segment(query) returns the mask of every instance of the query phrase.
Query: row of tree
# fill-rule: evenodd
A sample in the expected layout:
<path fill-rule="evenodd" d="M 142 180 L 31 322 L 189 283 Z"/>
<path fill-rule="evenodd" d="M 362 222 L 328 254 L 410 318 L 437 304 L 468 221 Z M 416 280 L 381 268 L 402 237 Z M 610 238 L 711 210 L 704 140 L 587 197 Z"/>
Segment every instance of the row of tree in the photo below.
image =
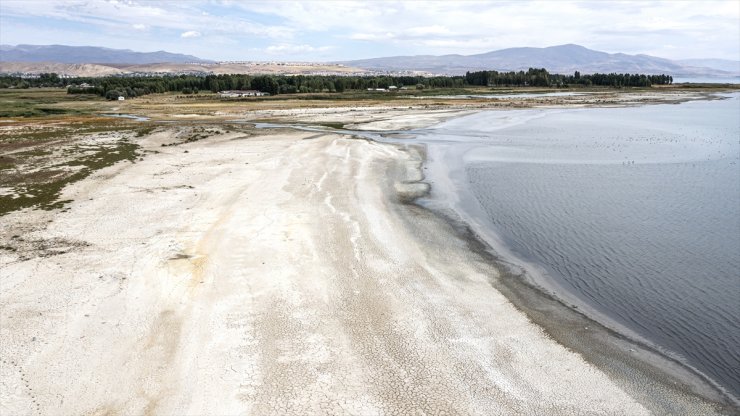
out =
<path fill-rule="evenodd" d="M 294 76 L 276 75 L 262 75 L 258 76 L 238 74 L 239 75 L 209 75 L 205 77 L 192 76 L 134 77 L 78 78 L 64 80 L 69 86 L 67 91 L 71 94 L 93 93 L 113 99 L 116 92 L 125 97 L 134 97 L 151 93 L 172 92 L 193 93 L 197 91 L 207 91 L 216 92 L 226 90 L 241 90 L 254 89 L 273 95 L 299 93 L 319 93 L 323 92 L 338 93 L 350 90 L 361 90 L 381 88 L 411 86 L 415 88 L 458 88 L 466 86 L 464 77 L 458 76 L 453 77 L 441 76 L 436 77 L 350 76 L 336 76 L 302 75 Z M 94 87 L 79 87 L 82 83 L 94 85 Z"/>
<path fill-rule="evenodd" d="M 464 78 L 459 76 L 455 77 L 440 76 L 436 77 L 406 76 L 337 76 L 307 75 L 289 76 L 285 75 L 267 76 L 233 75 L 209 75 L 202 79 L 200 87 L 211 91 L 253 89 L 272 94 L 335 92 L 339 93 L 350 90 L 361 90 L 381 88 L 411 86 L 425 88 L 444 88 L 465 87 Z"/>
<path fill-rule="evenodd" d="M 343 92 L 349 90 L 361 90 L 381 88 L 411 86 L 415 88 L 452 88 L 465 86 L 465 78 L 460 76 L 442 76 L 432 77 L 410 76 L 337 76 L 303 75 L 294 76 L 280 75 L 209 75 L 204 77 L 190 75 L 147 77 L 121 77 L 115 76 L 96 78 L 87 77 L 61 78 L 54 74 L 45 74 L 37 78 L 23 78 L 15 76 L 0 76 L 0 88 L 59 87 L 67 87 L 70 94 L 97 94 L 111 99 L 116 92 L 125 97 L 134 97 L 151 93 L 174 92 L 182 92 L 236 90 L 254 89 L 273 95 L 291 93 Z"/>
<path fill-rule="evenodd" d="M 545 69 L 531 68 L 527 71 L 509 72 L 487 71 L 467 72 L 464 79 L 468 85 L 491 86 L 527 86 L 550 87 L 562 87 L 572 85 L 622 87 L 648 87 L 652 85 L 670 85 L 674 79 L 669 75 L 621 74 L 616 73 L 604 74 L 598 73 L 583 75 L 577 70 L 573 75 L 551 74 Z"/>
<path fill-rule="evenodd" d="M 188 94 L 204 91 L 241 90 L 252 89 L 276 95 L 280 94 L 334 92 L 340 93 L 345 91 L 410 86 L 417 89 L 430 88 L 461 88 L 467 86 L 519 86 L 562 87 L 570 85 L 588 85 L 617 87 L 662 85 L 672 83 L 672 77 L 667 75 L 619 74 L 596 74 L 582 75 L 576 71 L 574 75 L 549 74 L 545 69 L 531 68 L 527 71 L 511 72 L 485 71 L 469 72 L 464 76 L 439 76 L 433 77 L 411 76 L 337 76 L 303 75 L 294 76 L 282 75 L 209 75 L 204 77 L 191 75 L 147 77 L 122 77 L 114 76 L 98 78 L 83 77 L 75 78 L 62 78 L 55 74 L 43 74 L 37 78 L 23 78 L 15 76 L 0 76 L 0 88 L 57 87 L 68 87 L 69 94 L 95 94 L 111 99 L 121 96 L 132 97 L 154 93 L 177 92 Z"/>

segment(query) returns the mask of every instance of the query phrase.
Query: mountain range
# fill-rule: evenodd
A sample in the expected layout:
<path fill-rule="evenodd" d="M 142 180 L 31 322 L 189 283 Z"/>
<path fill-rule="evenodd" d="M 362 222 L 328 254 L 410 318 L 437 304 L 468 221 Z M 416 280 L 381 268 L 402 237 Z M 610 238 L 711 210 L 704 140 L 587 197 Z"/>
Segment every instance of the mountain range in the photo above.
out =
<path fill-rule="evenodd" d="M 676 76 L 714 76 L 727 77 L 740 75 L 740 61 L 733 61 L 710 59 L 675 61 L 647 55 L 631 55 L 620 53 L 613 54 L 589 49 L 574 43 L 542 48 L 525 47 L 504 49 L 475 55 L 432 55 L 398 56 L 346 61 L 340 63 L 371 70 L 395 71 L 400 70 L 414 70 L 442 74 L 462 74 L 468 71 L 490 70 L 507 71 L 526 70 L 531 67 L 536 68 L 545 68 L 552 73 L 570 74 L 577 70 L 583 73 L 607 73 L 611 72 L 626 73 L 665 74 Z"/>
<path fill-rule="evenodd" d="M 740 77 L 740 61 L 713 59 L 698 59 L 672 60 L 646 55 L 613 54 L 589 49 L 579 45 L 568 44 L 541 48 L 526 47 L 511 48 L 471 55 L 423 55 L 386 57 L 336 62 L 347 67 L 345 72 L 358 73 L 362 71 L 419 71 L 437 74 L 463 74 L 467 71 L 491 70 L 506 71 L 526 70 L 531 67 L 545 68 L 552 73 L 570 74 L 577 70 L 584 74 L 597 72 L 606 73 L 614 72 L 623 73 L 667 74 L 677 77 Z M 84 70 L 91 76 L 99 70 L 103 76 L 118 72 L 145 71 L 150 68 L 122 69 L 126 65 L 147 65 L 168 63 L 166 72 L 197 70 L 192 64 L 210 64 L 209 72 L 222 73 L 219 64 L 193 56 L 162 51 L 147 52 L 84 46 L 44 45 L 0 45 L 0 72 L 32 72 L 36 66 L 41 71 L 53 67 L 56 72 L 74 74 Z M 239 67 L 229 66 L 228 70 L 240 71 Z M 260 71 L 259 67 L 249 69 L 250 73 L 255 70 Z M 71 67 L 65 71 L 63 64 Z"/>
<path fill-rule="evenodd" d="M 164 51 L 148 52 L 137 52 L 126 49 L 114 49 L 98 47 L 84 46 L 44 45 L 0 45 L 0 62 L 47 62 L 73 64 L 139 64 L 211 62 L 191 55 L 177 54 Z"/>

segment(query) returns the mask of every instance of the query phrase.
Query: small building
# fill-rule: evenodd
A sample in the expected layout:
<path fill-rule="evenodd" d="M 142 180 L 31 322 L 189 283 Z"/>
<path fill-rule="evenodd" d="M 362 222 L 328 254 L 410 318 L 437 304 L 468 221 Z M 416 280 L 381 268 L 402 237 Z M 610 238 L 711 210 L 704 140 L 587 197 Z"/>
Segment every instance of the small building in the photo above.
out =
<path fill-rule="evenodd" d="M 118 96 L 117 100 L 120 101 L 124 101 L 125 99 L 125 97 L 123 96 Z"/>
<path fill-rule="evenodd" d="M 392 85 L 388 87 L 388 90 L 393 91 L 393 90 L 397 90 L 399 88 L 396 86 Z"/>
<path fill-rule="evenodd" d="M 249 97 L 266 96 L 270 94 L 256 90 L 227 90 L 225 91 L 219 91 L 220 97 L 225 98 L 232 98 Z"/>
<path fill-rule="evenodd" d="M 86 89 L 94 89 L 95 87 L 96 86 L 86 83 L 82 83 L 78 85 L 77 84 L 73 84 L 67 85 L 67 88 Z"/>

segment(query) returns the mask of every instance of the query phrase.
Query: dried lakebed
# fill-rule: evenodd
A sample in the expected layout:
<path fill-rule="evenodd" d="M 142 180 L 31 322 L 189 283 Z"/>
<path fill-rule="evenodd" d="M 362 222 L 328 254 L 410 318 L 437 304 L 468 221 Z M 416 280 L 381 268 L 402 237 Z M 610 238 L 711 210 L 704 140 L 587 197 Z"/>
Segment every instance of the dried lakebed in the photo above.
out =
<path fill-rule="evenodd" d="M 454 225 L 409 202 L 429 189 L 422 181 L 423 149 L 354 139 L 338 134 L 275 129 L 215 134 L 200 140 L 166 147 L 178 140 L 171 128 L 130 140 L 142 149 L 143 160 L 114 164 L 64 188 L 65 212 L 23 209 L 0 217 L 0 239 L 16 246 L 55 246 L 57 250 L 1 251 L 0 409 L 7 414 L 203 414 L 389 414 L 422 412 L 436 414 L 642 414 L 674 412 L 710 414 L 727 411 L 666 380 L 629 368 L 620 376 L 556 342 L 558 334 L 537 326 L 503 294 L 511 277 L 501 273 L 485 250 Z M 553 299 L 537 298 L 540 311 L 561 320 L 562 332 L 577 333 L 583 317 L 565 315 Z M 608 359 L 627 354 L 628 343 L 614 345 L 605 337 Z"/>

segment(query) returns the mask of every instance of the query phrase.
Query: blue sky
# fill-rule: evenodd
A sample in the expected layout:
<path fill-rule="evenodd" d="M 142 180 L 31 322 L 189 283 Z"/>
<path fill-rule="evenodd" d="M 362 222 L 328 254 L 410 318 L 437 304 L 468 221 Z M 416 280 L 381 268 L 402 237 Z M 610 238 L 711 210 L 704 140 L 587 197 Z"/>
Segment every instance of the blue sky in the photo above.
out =
<path fill-rule="evenodd" d="M 411 54 L 471 54 L 518 46 L 542 47 L 570 43 L 608 52 L 641 53 L 674 59 L 689 58 L 740 59 L 740 1 L 474 1 L 418 1 L 396 2 L 366 1 L 211 1 L 187 0 L 175 1 L 91 0 L 50 1 L 44 0 L 0 0 L 0 44 L 55 44 L 100 46 L 145 51 L 166 50 L 216 60 L 289 60 L 324 61 Z"/>

